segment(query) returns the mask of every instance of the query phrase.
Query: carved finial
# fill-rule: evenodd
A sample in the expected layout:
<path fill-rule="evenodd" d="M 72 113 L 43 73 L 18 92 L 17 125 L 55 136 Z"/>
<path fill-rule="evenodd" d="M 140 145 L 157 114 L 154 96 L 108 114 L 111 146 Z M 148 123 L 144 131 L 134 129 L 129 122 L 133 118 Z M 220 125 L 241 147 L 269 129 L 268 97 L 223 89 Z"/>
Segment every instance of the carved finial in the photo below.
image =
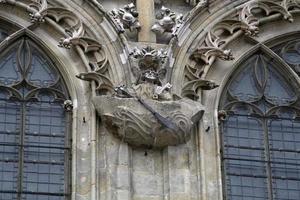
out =
<path fill-rule="evenodd" d="M 32 23 L 41 23 L 45 22 L 45 19 L 44 19 L 47 13 L 47 11 L 48 5 L 47 0 L 37 0 L 29 5 L 29 7 L 33 9 L 31 13 L 29 15 Z"/>
<path fill-rule="evenodd" d="M 73 102 L 71 100 L 68 100 L 64 101 L 64 109 L 68 112 L 72 111 L 73 109 Z"/>
<path fill-rule="evenodd" d="M 156 33 L 161 34 L 166 33 L 170 33 L 173 35 L 171 36 L 176 36 L 179 28 L 182 25 L 183 21 L 183 16 L 182 14 L 176 15 L 176 13 L 170 10 L 170 9 L 163 6 L 161 9 L 160 14 L 156 16 L 158 21 L 153 25 L 151 30 Z"/>
<path fill-rule="evenodd" d="M 125 5 L 123 8 L 115 9 L 109 12 L 109 14 L 115 22 L 120 32 L 125 32 L 125 29 L 132 31 L 136 30 L 139 31 L 141 27 L 140 23 L 138 21 L 138 13 L 136 9 L 135 10 L 135 5 L 132 3 Z"/>

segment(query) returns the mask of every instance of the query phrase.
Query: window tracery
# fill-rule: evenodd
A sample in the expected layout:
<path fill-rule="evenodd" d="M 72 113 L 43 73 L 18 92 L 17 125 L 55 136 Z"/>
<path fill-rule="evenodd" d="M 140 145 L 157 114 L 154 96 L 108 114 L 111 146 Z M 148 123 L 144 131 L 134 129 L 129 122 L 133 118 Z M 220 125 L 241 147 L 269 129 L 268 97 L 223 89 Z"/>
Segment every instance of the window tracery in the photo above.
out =
<path fill-rule="evenodd" d="M 68 132 L 70 125 L 70 114 L 64 110 L 64 101 L 68 99 L 68 95 L 63 81 L 58 72 L 50 61 L 35 44 L 33 41 L 25 36 L 13 44 L 0 55 L 0 199 L 6 200 L 17 199 L 23 199 L 38 200 L 43 199 L 52 200 L 67 199 L 70 195 L 69 187 L 70 143 L 70 138 Z"/>
<path fill-rule="evenodd" d="M 227 116 L 222 123 L 222 138 L 224 181 L 226 199 L 268 199 L 273 200 L 286 199 L 295 200 L 300 198 L 300 152 L 298 147 L 300 143 L 300 107 L 299 96 L 297 92 L 297 87 L 286 74 L 285 66 L 281 65 L 274 56 L 270 56 L 262 51 L 259 51 L 241 65 L 236 75 L 232 78 L 223 94 L 221 105 L 222 113 L 226 113 Z M 283 58 L 288 62 L 290 61 L 284 58 L 284 53 Z M 279 52 L 283 52 L 282 48 Z"/>

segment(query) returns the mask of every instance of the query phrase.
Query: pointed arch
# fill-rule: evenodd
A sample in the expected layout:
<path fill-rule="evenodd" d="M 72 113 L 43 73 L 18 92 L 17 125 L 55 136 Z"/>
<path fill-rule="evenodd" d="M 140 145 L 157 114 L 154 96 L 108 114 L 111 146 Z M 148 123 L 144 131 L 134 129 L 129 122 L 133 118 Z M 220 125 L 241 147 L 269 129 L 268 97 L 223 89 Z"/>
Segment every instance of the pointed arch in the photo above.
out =
<path fill-rule="evenodd" d="M 287 70 L 288 66 L 273 52 L 265 46 L 260 46 L 256 51 L 246 58 L 245 61 L 240 62 L 229 80 L 223 89 L 220 102 L 219 109 L 222 114 L 220 127 L 221 135 L 222 163 L 224 194 L 224 199 L 239 199 L 243 198 L 260 199 L 278 199 L 282 198 L 297 199 L 300 197 L 300 188 L 293 188 L 300 186 L 300 169 L 297 164 L 300 160 L 300 155 L 297 147 L 300 143 L 299 131 L 300 125 L 300 102 L 298 90 L 299 84 L 296 76 L 293 80 L 291 77 L 295 75 L 291 69 Z"/>

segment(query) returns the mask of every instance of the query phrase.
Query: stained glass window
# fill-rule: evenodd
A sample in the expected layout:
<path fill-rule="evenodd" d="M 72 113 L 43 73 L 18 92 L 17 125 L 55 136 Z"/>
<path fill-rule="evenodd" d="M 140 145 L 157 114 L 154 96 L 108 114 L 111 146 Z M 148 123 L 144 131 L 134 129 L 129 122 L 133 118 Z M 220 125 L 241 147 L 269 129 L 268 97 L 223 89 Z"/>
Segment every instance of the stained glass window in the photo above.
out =
<path fill-rule="evenodd" d="M 50 60 L 41 51 L 29 38 L 24 37 L 13 44 L 7 49 L 3 50 L 0 59 L 0 200 L 64 200 L 69 199 L 70 195 L 69 181 L 70 175 L 70 139 L 69 135 L 70 123 L 70 113 L 66 112 L 63 105 L 64 101 L 68 98 L 65 85 L 62 79 Z"/>
<path fill-rule="evenodd" d="M 262 51 L 258 51 L 238 68 L 239 69 L 228 84 L 227 88 L 224 92 L 221 104 L 222 113 L 226 113 L 221 126 L 222 140 L 222 150 L 224 182 L 224 194 L 226 200 L 300 200 L 300 109 L 298 89 L 299 87 L 286 69 L 287 65 L 281 64 L 280 58 L 270 56 Z M 285 55 L 276 47 L 274 51 L 280 54 L 289 65 L 289 57 Z M 297 54 L 298 58 L 293 54 L 293 60 L 300 60 L 300 55 Z M 292 69 L 296 70 L 294 64 Z"/>

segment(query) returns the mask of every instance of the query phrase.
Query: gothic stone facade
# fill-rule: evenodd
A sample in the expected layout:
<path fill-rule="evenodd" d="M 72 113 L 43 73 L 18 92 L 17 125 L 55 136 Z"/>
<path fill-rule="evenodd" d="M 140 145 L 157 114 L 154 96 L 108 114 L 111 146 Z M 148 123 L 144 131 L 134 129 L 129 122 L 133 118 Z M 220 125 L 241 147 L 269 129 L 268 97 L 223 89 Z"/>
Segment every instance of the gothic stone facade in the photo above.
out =
<path fill-rule="evenodd" d="M 1 43 L 1 49 L 24 34 L 39 44 L 58 68 L 64 79 L 71 97 L 72 119 L 72 133 L 71 198 L 75 200 L 223 200 L 225 189 L 222 172 L 220 129 L 219 125 L 226 113 L 218 111 L 222 92 L 235 69 L 250 55 L 259 49 L 272 56 L 267 46 L 281 41 L 299 37 L 300 17 L 299 18 L 300 4 L 297 0 L 205 0 L 198 1 L 169 0 L 0 0 L 0 18 L 3 28 L 12 34 Z M 298 84 L 300 78 L 294 78 Z"/>

